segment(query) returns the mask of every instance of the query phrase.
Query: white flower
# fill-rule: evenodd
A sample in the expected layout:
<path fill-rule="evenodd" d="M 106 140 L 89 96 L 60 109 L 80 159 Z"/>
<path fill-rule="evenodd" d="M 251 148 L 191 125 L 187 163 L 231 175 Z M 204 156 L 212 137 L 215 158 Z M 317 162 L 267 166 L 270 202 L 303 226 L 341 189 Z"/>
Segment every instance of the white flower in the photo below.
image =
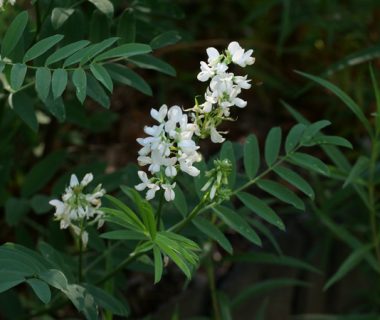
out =
<path fill-rule="evenodd" d="M 211 141 L 214 143 L 221 143 L 225 141 L 225 137 L 224 139 L 221 134 L 216 130 L 215 126 L 212 126 L 210 129 L 210 133 Z"/>
<path fill-rule="evenodd" d="M 152 117 L 160 123 L 162 123 L 164 120 L 167 114 L 168 109 L 167 105 L 162 105 L 159 110 L 153 109 L 152 108 L 150 113 Z"/>
<path fill-rule="evenodd" d="M 148 188 L 148 190 L 146 194 L 146 199 L 149 200 L 153 199 L 155 195 L 155 194 L 160 188 L 160 187 L 150 181 L 147 175 L 144 171 L 138 171 L 138 175 L 140 178 L 142 182 L 134 187 L 139 191 L 142 191 Z"/>
<path fill-rule="evenodd" d="M 253 52 L 253 50 L 249 49 L 251 50 L 246 51 L 240 46 L 238 42 L 234 41 L 235 42 L 231 42 L 228 46 L 228 50 L 231 55 L 232 59 L 232 62 L 242 67 L 246 67 L 247 65 L 251 65 L 255 62 L 255 58 L 251 56 Z"/>
<path fill-rule="evenodd" d="M 219 61 L 221 56 L 218 50 L 213 47 L 210 47 L 206 49 L 206 50 L 208 57 L 208 64 L 212 66 L 216 65 Z"/>
<path fill-rule="evenodd" d="M 176 184 L 177 183 L 172 183 L 174 184 L 162 184 L 162 188 L 166 191 L 164 191 L 164 196 L 167 202 L 172 201 L 175 199 L 175 193 L 173 189 L 175 188 Z"/>
<path fill-rule="evenodd" d="M 247 80 L 247 75 L 243 76 L 245 77 L 241 76 L 234 76 L 233 80 L 236 85 L 237 85 L 242 89 L 250 89 L 251 87 L 250 81 L 252 80 Z"/>

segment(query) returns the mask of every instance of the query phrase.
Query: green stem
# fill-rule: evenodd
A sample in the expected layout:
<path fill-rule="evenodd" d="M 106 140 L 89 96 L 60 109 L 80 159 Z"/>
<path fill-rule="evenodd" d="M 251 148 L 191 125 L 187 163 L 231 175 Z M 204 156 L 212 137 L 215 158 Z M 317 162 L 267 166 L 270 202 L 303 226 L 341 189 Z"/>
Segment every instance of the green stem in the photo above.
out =
<path fill-rule="evenodd" d="M 81 226 L 80 227 L 79 242 L 79 246 L 78 265 L 78 280 L 80 284 L 82 282 L 83 274 L 82 265 L 83 267 L 83 246 L 82 237 L 84 229 L 83 222 L 84 222 L 82 218 Z"/>
<path fill-rule="evenodd" d="M 206 272 L 207 270 L 207 275 L 210 291 L 212 301 L 214 317 L 215 320 L 221 320 L 221 317 L 219 305 L 217 297 L 216 290 L 215 275 L 214 266 L 211 255 L 212 253 L 212 247 L 207 261 Z"/>

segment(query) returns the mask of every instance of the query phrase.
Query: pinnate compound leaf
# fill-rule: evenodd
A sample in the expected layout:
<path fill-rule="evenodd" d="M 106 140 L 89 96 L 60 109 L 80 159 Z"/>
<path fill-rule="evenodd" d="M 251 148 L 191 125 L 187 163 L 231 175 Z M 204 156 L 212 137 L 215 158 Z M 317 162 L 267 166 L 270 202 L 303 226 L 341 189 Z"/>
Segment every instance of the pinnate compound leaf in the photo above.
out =
<path fill-rule="evenodd" d="M 33 45 L 25 54 L 23 60 L 24 63 L 28 62 L 40 56 L 46 52 L 63 39 L 65 37 L 62 35 L 53 35 L 38 42 Z"/>
<path fill-rule="evenodd" d="M 256 245 L 261 246 L 261 241 L 258 235 L 244 219 L 234 211 L 229 208 L 221 206 L 213 207 L 213 210 L 221 220 L 225 222 L 231 228 Z"/>
<path fill-rule="evenodd" d="M 3 57 L 7 57 L 13 50 L 14 49 L 21 38 L 23 34 L 28 22 L 29 16 L 27 11 L 21 11 L 23 12 L 19 13 L 8 28 L 6 33 L 1 44 L 1 56 Z"/>
<path fill-rule="evenodd" d="M 278 157 L 281 145 L 281 136 L 282 138 L 281 128 L 277 127 L 273 127 L 269 132 L 265 142 L 265 159 L 268 166 L 271 167 L 277 159 Z"/>
<path fill-rule="evenodd" d="M 243 202 L 244 205 L 255 213 L 263 219 L 269 223 L 277 227 L 281 230 L 285 230 L 285 226 L 281 219 L 265 202 L 258 198 L 252 195 L 245 192 L 239 192 L 237 195 L 239 199 Z"/>
<path fill-rule="evenodd" d="M 259 169 L 260 165 L 260 152 L 258 143 L 257 138 L 256 136 L 252 134 L 253 135 L 249 135 L 244 145 L 244 165 L 245 171 L 247 175 L 250 179 L 253 179 L 256 175 Z"/>

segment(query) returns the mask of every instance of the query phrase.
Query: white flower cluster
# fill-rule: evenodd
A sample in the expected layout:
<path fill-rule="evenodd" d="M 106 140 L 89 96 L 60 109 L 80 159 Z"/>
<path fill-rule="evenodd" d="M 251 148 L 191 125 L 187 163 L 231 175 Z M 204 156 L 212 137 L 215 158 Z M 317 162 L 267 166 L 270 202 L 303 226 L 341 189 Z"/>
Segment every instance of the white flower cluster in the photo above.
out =
<path fill-rule="evenodd" d="M 55 218 L 60 221 L 60 228 L 65 229 L 69 227 L 73 230 L 76 235 L 82 237 L 82 242 L 86 247 L 88 240 L 88 233 L 84 229 L 86 223 L 91 224 L 97 223 L 99 229 L 104 223 L 103 217 L 104 213 L 99 209 L 101 205 L 101 199 L 104 195 L 105 191 L 100 184 L 94 189 L 92 193 L 85 194 L 83 191 L 86 186 L 93 180 L 93 175 L 89 173 L 84 176 L 84 177 L 80 183 L 75 174 L 71 175 L 70 184 L 66 189 L 62 197 L 62 201 L 57 199 L 52 200 L 48 203 L 55 207 L 56 211 L 54 214 Z M 91 223 L 87 221 L 92 220 Z"/>
<path fill-rule="evenodd" d="M 150 178 L 145 171 L 139 171 L 138 175 L 142 182 L 134 187 L 140 191 L 147 189 L 146 199 L 150 200 L 154 198 L 157 191 L 162 190 L 167 201 L 172 201 L 175 197 L 174 189 L 176 184 L 174 180 L 179 170 L 196 177 L 200 172 L 193 164 L 202 160 L 198 150 L 199 148 L 194 140 L 194 135 L 203 138 L 211 137 L 212 142 L 219 143 L 225 141 L 217 127 L 223 120 L 230 119 L 230 107 L 235 106 L 243 109 L 248 103 L 238 97 L 242 89 L 248 89 L 252 86 L 246 76 L 236 76 L 228 70 L 228 65 L 233 63 L 243 67 L 253 64 L 255 60 L 252 56 L 253 50 L 246 51 L 236 42 L 231 42 L 224 54 L 220 54 L 216 48 L 207 48 L 208 62 L 201 62 L 201 71 L 196 78 L 204 82 L 210 80 L 205 96 L 205 102 L 199 106 L 197 100 L 195 107 L 191 109 L 190 119 L 179 106 L 168 107 L 164 104 L 159 110 L 151 109 L 151 115 L 159 124 L 143 128 L 148 137 L 136 139 L 142 147 L 139 152 L 138 161 L 140 166 L 147 166 L 151 176 Z M 212 199 L 215 195 L 216 189 L 220 189 L 221 180 L 217 177 L 217 182 L 211 190 Z"/>
<path fill-rule="evenodd" d="M 5 4 L 5 0 L 0 0 L 0 9 L 4 9 L 3 8 Z M 11 4 L 13 6 L 15 4 L 16 0 L 8 0 L 7 2 Z"/>
<path fill-rule="evenodd" d="M 150 179 L 144 171 L 139 171 L 138 174 L 142 182 L 135 187 L 140 191 L 147 189 L 146 200 L 154 199 L 156 192 L 162 188 L 164 191 L 165 200 L 169 201 L 174 200 L 175 194 L 173 190 L 176 184 L 172 182 L 174 178 L 180 170 L 192 176 L 197 176 L 200 172 L 193 164 L 201 160 L 201 156 L 197 151 L 199 148 L 193 139 L 194 133 L 197 129 L 196 125 L 188 122 L 188 116 L 184 114 L 179 106 L 173 106 L 169 108 L 164 104 L 159 110 L 151 109 L 151 115 L 159 124 L 150 127 L 146 126 L 143 131 L 150 136 L 136 140 L 142 147 L 139 152 L 138 163 L 142 166 L 149 165 L 148 170 L 153 176 Z"/>
<path fill-rule="evenodd" d="M 247 75 L 243 76 L 237 76 L 233 73 L 228 71 L 228 64 L 233 63 L 243 67 L 254 64 L 255 60 L 252 56 L 253 50 L 245 50 L 235 41 L 229 44 L 227 49 L 223 55 L 216 49 L 212 47 L 207 49 L 208 58 L 207 62 L 201 61 L 201 71 L 196 78 L 203 82 L 211 80 L 204 97 L 206 101 L 199 105 L 198 102 L 193 109 L 196 122 L 200 128 L 199 134 L 205 136 L 210 135 L 211 139 L 214 143 L 220 143 L 225 140 L 216 128 L 222 121 L 230 118 L 230 108 L 236 106 L 243 109 L 248 103 L 242 99 L 238 97 L 242 90 L 251 88 L 250 80 L 247 79 Z"/>

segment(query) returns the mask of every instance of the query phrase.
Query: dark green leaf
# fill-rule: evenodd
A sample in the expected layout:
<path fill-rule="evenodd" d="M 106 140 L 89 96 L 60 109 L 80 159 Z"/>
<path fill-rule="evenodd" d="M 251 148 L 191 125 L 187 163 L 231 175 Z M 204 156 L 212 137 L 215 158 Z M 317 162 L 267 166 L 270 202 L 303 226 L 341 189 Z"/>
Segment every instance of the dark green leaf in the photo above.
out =
<path fill-rule="evenodd" d="M 107 59 L 120 58 L 127 58 L 138 55 L 149 53 L 152 51 L 151 47 L 148 45 L 140 43 L 128 43 L 109 50 L 96 57 L 95 61 L 99 61 Z"/>
<path fill-rule="evenodd" d="M 66 112 L 62 97 L 55 99 L 53 97 L 51 92 L 48 97 L 44 102 L 45 105 L 48 111 L 61 122 L 65 121 L 66 116 Z"/>
<path fill-rule="evenodd" d="M 267 192 L 280 200 L 284 202 L 292 205 L 296 208 L 300 210 L 304 210 L 305 208 L 303 201 L 293 192 L 282 185 L 276 182 L 264 179 L 257 181 L 257 183 L 258 187 L 263 190 Z"/>
<path fill-rule="evenodd" d="M 292 127 L 287 136 L 285 144 L 285 149 L 286 153 L 288 153 L 295 149 L 299 142 L 304 131 L 306 127 L 304 124 L 299 123 Z"/>
<path fill-rule="evenodd" d="M 256 175 L 260 166 L 260 152 L 258 143 L 257 138 L 255 135 L 251 134 L 252 135 L 249 135 L 244 145 L 244 163 L 245 171 L 247 175 L 250 179 L 253 179 Z"/>
<path fill-rule="evenodd" d="M 237 195 L 239 199 L 243 202 L 244 205 L 255 213 L 262 218 L 268 222 L 279 228 L 281 230 L 285 230 L 285 226 L 281 219 L 280 218 L 265 202 L 258 198 L 250 194 L 243 192 L 239 192 Z"/>
<path fill-rule="evenodd" d="M 119 38 L 120 36 L 119 44 L 130 43 L 135 41 L 136 35 L 136 25 L 135 16 L 133 11 L 129 9 L 128 9 L 123 12 L 123 13 L 119 19 L 119 21 L 117 29 L 117 34 Z"/>
<path fill-rule="evenodd" d="M 114 7 L 111 1 L 107 0 L 87 0 L 90 2 L 94 4 L 97 8 L 100 11 L 110 18 L 112 18 L 114 13 Z"/>
<path fill-rule="evenodd" d="M 87 40 L 81 40 L 67 45 L 59 49 L 50 55 L 47 59 L 44 66 L 48 66 L 54 63 L 62 60 L 70 56 L 87 46 L 90 42 Z"/>
<path fill-rule="evenodd" d="M 176 75 L 176 71 L 172 66 L 160 59 L 150 55 L 139 55 L 141 56 L 136 56 L 132 58 L 128 58 L 128 62 L 129 61 L 137 65 L 138 67 L 148 69 L 154 70 L 171 76 L 175 76 Z"/>
<path fill-rule="evenodd" d="M 39 67 L 36 72 L 35 79 L 35 87 L 40 99 L 44 102 L 48 97 L 51 85 L 51 73 L 49 69 L 45 67 Z"/>
<path fill-rule="evenodd" d="M 173 201 L 174 204 L 183 217 L 185 217 L 188 212 L 188 207 L 187 203 L 186 198 L 183 192 L 177 183 L 174 192 L 175 190 L 175 198 Z"/>
<path fill-rule="evenodd" d="M 70 8 L 63 8 L 57 7 L 53 9 L 51 15 L 51 21 L 52 25 L 55 30 L 59 29 L 75 11 L 74 9 Z"/>
<path fill-rule="evenodd" d="M 243 218 L 234 211 L 226 207 L 218 206 L 213 208 L 213 209 L 220 219 L 226 223 L 230 227 L 239 233 L 253 243 L 257 245 L 261 246 L 261 240 L 257 234 Z"/>
<path fill-rule="evenodd" d="M 149 85 L 145 81 L 144 79 L 139 76 L 139 75 L 128 68 L 118 64 L 114 64 L 108 65 L 106 67 L 110 74 L 111 78 L 118 82 L 132 87 L 147 95 L 152 96 L 152 91 Z"/>
<path fill-rule="evenodd" d="M 153 49 L 157 49 L 160 48 L 173 44 L 177 43 L 180 39 L 181 41 L 181 37 L 177 31 L 167 31 L 157 36 L 153 39 L 151 40 L 150 45 Z"/>
<path fill-rule="evenodd" d="M 273 127 L 269 132 L 265 142 L 265 159 L 268 166 L 271 167 L 277 159 L 279 154 L 281 143 L 281 128 L 277 127 Z"/>
<path fill-rule="evenodd" d="M 287 168 L 283 167 L 278 167 L 274 168 L 275 173 L 277 174 L 283 179 L 301 191 L 308 196 L 313 199 L 315 195 L 313 190 L 307 181 L 305 180 L 299 175 L 295 172 Z"/>
<path fill-rule="evenodd" d="M 305 145 L 306 144 L 312 139 L 316 136 L 315 135 L 319 133 L 321 129 L 322 129 L 332 124 L 331 123 L 331 122 L 326 120 L 323 120 L 319 121 L 310 125 L 305 129 L 301 139 L 301 144 Z"/>
<path fill-rule="evenodd" d="M 54 70 L 51 83 L 52 85 L 52 91 L 54 99 L 60 98 L 66 88 L 68 79 L 68 75 L 66 70 L 61 68 L 59 69 Z"/>
<path fill-rule="evenodd" d="M 344 147 L 351 149 L 353 148 L 352 144 L 349 141 L 342 137 L 337 136 L 333 136 L 321 135 L 317 137 L 316 137 L 306 144 L 305 145 L 309 146 L 326 144 Z"/>
<path fill-rule="evenodd" d="M 100 82 L 106 87 L 108 91 L 112 93 L 113 89 L 113 83 L 111 78 L 108 72 L 102 65 L 96 64 L 91 64 L 90 67 L 90 69 L 95 78 Z"/>
<path fill-rule="evenodd" d="M 231 244 L 229 241 L 221 231 L 209 221 L 200 217 L 198 217 L 194 219 L 193 218 L 192 222 L 199 230 L 209 237 L 214 240 L 224 249 L 230 254 L 234 253 L 233 252 L 233 249 Z"/>
<path fill-rule="evenodd" d="M 155 278 L 154 282 L 155 284 L 157 283 L 161 280 L 163 271 L 163 264 L 161 252 L 157 246 L 154 246 L 153 248 L 154 260 L 154 270 Z"/>
<path fill-rule="evenodd" d="M 48 304 L 50 302 L 51 296 L 51 292 L 49 287 L 45 282 L 38 279 L 28 279 L 26 282 L 28 283 L 38 297 L 44 304 Z"/>
<path fill-rule="evenodd" d="M 65 161 L 65 152 L 61 151 L 57 151 L 48 155 L 38 162 L 29 172 L 25 178 L 21 191 L 22 196 L 29 197 L 43 188 L 50 180 Z"/>
<path fill-rule="evenodd" d="M 17 63 L 12 66 L 10 78 L 10 82 L 12 89 L 16 91 L 20 89 L 22 86 L 24 82 L 27 71 L 27 66 L 24 64 Z"/>
<path fill-rule="evenodd" d="M 29 211 L 30 210 L 29 203 L 26 199 L 18 198 L 14 198 L 12 197 L 7 200 L 5 204 L 5 219 L 8 225 L 13 226 L 17 225 L 20 221 Z"/>
<path fill-rule="evenodd" d="M 364 156 L 360 156 L 352 168 L 344 183 L 343 187 L 347 187 L 346 186 L 354 181 L 359 178 L 361 174 L 363 174 L 365 170 L 369 168 L 369 160 L 368 158 Z"/>
<path fill-rule="evenodd" d="M 39 41 L 35 44 L 26 52 L 24 56 L 23 61 L 25 63 L 34 59 L 40 56 L 46 52 L 55 45 L 62 40 L 64 36 L 62 35 L 54 35 Z"/>
<path fill-rule="evenodd" d="M 298 152 L 295 153 L 289 156 L 289 158 L 291 162 L 299 166 L 316 172 L 326 176 L 329 176 L 329 168 L 322 161 L 315 157 L 310 155 Z"/>
<path fill-rule="evenodd" d="M 76 91 L 76 95 L 79 101 L 83 104 L 86 97 L 87 89 L 87 78 L 86 73 L 83 68 L 78 68 L 73 72 L 72 81 L 75 87 Z"/>
<path fill-rule="evenodd" d="M 100 235 L 100 237 L 105 239 L 120 240 L 148 240 L 147 236 L 141 232 L 139 232 L 132 230 L 114 230 L 116 231 L 112 231 L 106 232 Z"/>
<path fill-rule="evenodd" d="M 38 130 L 38 123 L 34 107 L 34 101 L 26 94 L 22 90 L 11 95 L 9 100 L 14 112 L 35 132 L 39 131 Z"/>
<path fill-rule="evenodd" d="M 90 74 L 88 74 L 87 77 L 87 85 L 86 94 L 91 97 L 94 101 L 98 102 L 103 107 L 108 109 L 110 106 L 110 101 L 105 91 L 96 79 Z"/>
<path fill-rule="evenodd" d="M 1 57 L 8 57 L 15 47 L 21 38 L 27 25 L 29 16 L 27 11 L 23 11 L 18 14 L 7 29 L 7 31 L 4 36 L 2 43 L 1 50 Z"/>

